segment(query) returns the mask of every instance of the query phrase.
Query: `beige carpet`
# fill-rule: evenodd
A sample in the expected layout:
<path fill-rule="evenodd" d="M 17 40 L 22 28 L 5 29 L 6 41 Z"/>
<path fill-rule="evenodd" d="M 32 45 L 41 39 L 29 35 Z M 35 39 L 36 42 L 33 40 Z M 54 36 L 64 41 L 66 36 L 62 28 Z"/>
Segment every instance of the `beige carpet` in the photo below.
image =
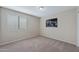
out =
<path fill-rule="evenodd" d="M 3 52 L 78 52 L 79 50 L 79 48 L 74 45 L 60 41 L 52 39 L 50 39 L 43 37 L 39 36 L 41 37 L 31 38 L 33 39 L 28 39 L 16 42 L 12 43 L 6 45 L 0 46 L 0 51 Z"/>

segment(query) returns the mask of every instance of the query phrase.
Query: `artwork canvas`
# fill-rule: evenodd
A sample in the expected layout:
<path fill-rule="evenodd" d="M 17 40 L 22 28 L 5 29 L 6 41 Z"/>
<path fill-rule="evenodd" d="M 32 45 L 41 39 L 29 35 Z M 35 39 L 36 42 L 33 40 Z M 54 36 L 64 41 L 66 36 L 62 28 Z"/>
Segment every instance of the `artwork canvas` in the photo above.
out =
<path fill-rule="evenodd" d="M 52 18 L 54 19 L 50 19 L 46 20 L 46 27 L 57 27 L 58 26 L 57 19 L 58 18 Z"/>

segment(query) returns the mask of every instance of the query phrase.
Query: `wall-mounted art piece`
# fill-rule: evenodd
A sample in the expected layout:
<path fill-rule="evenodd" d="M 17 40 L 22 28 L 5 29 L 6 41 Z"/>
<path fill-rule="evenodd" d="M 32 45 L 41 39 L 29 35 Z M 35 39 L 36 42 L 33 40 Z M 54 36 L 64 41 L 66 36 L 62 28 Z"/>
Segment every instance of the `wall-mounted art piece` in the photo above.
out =
<path fill-rule="evenodd" d="M 58 19 L 57 18 L 54 18 L 46 20 L 46 27 L 58 27 Z"/>

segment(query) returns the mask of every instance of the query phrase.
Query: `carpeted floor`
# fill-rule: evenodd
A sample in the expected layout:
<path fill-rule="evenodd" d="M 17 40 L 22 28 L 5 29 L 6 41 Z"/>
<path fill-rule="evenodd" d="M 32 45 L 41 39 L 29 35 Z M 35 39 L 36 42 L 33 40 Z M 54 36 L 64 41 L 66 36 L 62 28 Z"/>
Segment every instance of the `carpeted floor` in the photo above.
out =
<path fill-rule="evenodd" d="M 78 52 L 79 50 L 79 48 L 74 45 L 60 41 L 52 39 L 50 39 L 43 37 L 39 36 L 41 37 L 31 38 L 33 39 L 22 40 L 17 42 L 11 43 L 6 45 L 0 46 L 0 51 L 3 52 Z"/>

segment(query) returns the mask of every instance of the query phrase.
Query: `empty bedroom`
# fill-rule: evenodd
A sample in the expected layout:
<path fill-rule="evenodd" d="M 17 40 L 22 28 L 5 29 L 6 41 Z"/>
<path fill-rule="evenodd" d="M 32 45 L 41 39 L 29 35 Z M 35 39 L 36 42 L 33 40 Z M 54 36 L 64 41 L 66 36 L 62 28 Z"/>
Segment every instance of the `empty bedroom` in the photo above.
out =
<path fill-rule="evenodd" d="M 73 6 L 0 6 L 0 52 L 79 52 L 79 7 Z"/>

